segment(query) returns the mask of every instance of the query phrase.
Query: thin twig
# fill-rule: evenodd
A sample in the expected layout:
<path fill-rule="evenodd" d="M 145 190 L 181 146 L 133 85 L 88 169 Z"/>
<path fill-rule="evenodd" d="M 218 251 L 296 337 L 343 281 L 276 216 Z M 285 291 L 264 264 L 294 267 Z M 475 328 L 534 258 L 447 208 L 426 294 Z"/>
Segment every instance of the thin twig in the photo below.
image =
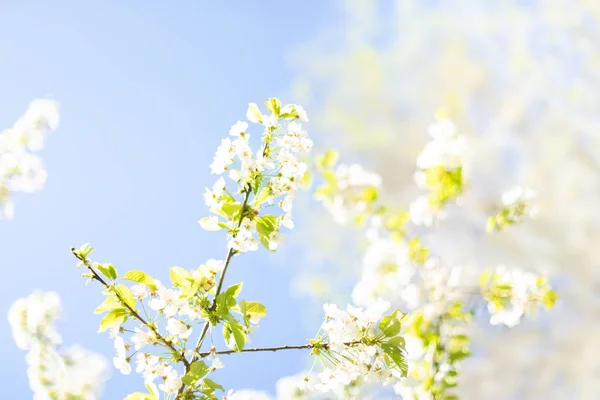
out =
<path fill-rule="evenodd" d="M 223 350 L 219 351 L 198 353 L 201 359 L 212 355 L 227 355 L 235 353 L 252 352 L 274 352 L 284 350 L 312 349 L 316 347 L 315 345 L 308 343 L 310 344 L 296 345 L 289 345 L 272 347 L 252 348 L 244 348 L 239 351 L 231 350 Z M 344 343 L 345 346 L 353 346 L 360 343 L 362 343 L 358 341 Z M 330 348 L 328 343 L 325 343 L 317 346 L 319 348 L 326 349 Z"/>
<path fill-rule="evenodd" d="M 138 312 L 127 303 L 118 290 L 114 290 L 114 292 L 120 302 L 129 310 L 131 314 L 152 331 L 160 341 L 166 345 L 170 350 L 177 354 L 180 359 L 185 365 L 187 370 L 190 365 L 183 354 L 179 353 L 172 343 L 170 342 L 159 333 L 153 325 L 148 323 L 144 318 L 140 316 Z M 72 250 L 78 259 L 79 258 L 93 275 L 93 279 L 97 280 L 99 282 L 108 289 L 112 288 L 92 267 L 87 259 L 79 257 L 75 252 L 73 248 Z"/>
<path fill-rule="evenodd" d="M 219 280 L 213 301 L 209 310 L 213 311 L 216 305 L 217 297 L 221 292 L 227 270 L 235 251 L 234 249 L 229 249 L 225 260 L 225 264 Z M 192 364 L 199 359 L 198 352 L 202 345 L 209 328 L 211 322 L 206 321 L 201 334 L 194 348 L 194 351 L 192 357 L 188 363 L 186 360 L 186 373 L 189 372 L 191 364 Z M 237 225 L 238 230 L 240 228 L 244 218 L 244 213 L 252 190 L 249 185 L 245 190 L 245 196 L 241 210 L 241 215 Z M 185 385 L 182 385 L 177 393 L 179 397 L 185 390 Z"/>

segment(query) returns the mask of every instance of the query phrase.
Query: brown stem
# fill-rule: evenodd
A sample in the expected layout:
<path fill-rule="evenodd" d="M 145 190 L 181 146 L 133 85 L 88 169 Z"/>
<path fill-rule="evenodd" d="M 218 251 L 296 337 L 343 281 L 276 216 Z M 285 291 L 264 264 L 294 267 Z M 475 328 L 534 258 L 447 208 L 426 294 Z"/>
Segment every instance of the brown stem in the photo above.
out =
<path fill-rule="evenodd" d="M 126 302 L 117 289 L 114 292 L 119 301 L 128 309 L 132 316 L 133 316 L 150 329 L 162 343 L 166 345 L 185 365 L 187 370 L 189 367 L 189 363 L 185 358 L 184 354 L 179 352 L 172 344 L 157 331 L 155 327 L 147 322 L 144 318 L 139 315 L 139 313 Z M 80 257 L 75 253 L 75 249 L 72 249 L 73 252 L 84 264 L 88 268 L 92 274 L 93 278 L 99 282 L 108 289 L 112 287 L 93 269 L 88 260 Z"/>

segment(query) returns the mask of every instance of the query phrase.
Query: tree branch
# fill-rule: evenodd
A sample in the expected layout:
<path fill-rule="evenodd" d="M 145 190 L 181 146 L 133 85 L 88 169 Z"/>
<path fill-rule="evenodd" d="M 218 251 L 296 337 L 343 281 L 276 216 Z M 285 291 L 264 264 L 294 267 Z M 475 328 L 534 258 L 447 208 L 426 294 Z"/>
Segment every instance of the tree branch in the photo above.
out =
<path fill-rule="evenodd" d="M 133 308 L 124 300 L 118 290 L 113 290 L 116 296 L 123 306 L 125 306 L 133 316 L 150 329 L 162 343 L 166 345 L 170 350 L 174 352 L 185 365 L 187 370 L 190 365 L 183 354 L 182 354 L 175 348 L 171 342 L 170 342 L 159 333 L 154 326 L 150 324 Z M 76 257 L 80 259 L 92 274 L 93 278 L 99 282 L 108 289 L 114 287 L 110 285 L 93 269 L 88 260 L 80 257 L 75 253 L 75 249 L 72 250 Z"/>
<path fill-rule="evenodd" d="M 223 350 L 219 351 L 198 353 L 201 359 L 212 355 L 227 355 L 235 353 L 252 352 L 274 352 L 284 350 L 290 350 L 311 349 L 315 348 L 315 345 L 308 343 L 310 344 L 296 345 L 290 345 L 270 347 L 254 348 L 245 348 L 239 351 L 231 350 Z M 344 343 L 345 346 L 353 346 L 358 344 L 362 342 L 356 341 Z M 330 344 L 326 343 L 318 346 L 319 348 L 328 349 Z"/>

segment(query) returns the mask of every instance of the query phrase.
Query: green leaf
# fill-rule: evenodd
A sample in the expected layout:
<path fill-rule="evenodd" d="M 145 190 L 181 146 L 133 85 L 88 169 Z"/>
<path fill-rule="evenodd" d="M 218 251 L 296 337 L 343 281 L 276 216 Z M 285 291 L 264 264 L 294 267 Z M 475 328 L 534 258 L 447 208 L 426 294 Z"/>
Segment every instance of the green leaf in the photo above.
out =
<path fill-rule="evenodd" d="M 246 311 L 245 313 L 249 315 L 252 318 L 261 318 L 267 315 L 267 310 L 265 306 L 260 303 L 252 301 L 247 301 L 249 302 L 245 302 L 245 307 Z"/>
<path fill-rule="evenodd" d="M 396 345 L 388 343 L 384 343 L 380 345 L 385 354 L 391 359 L 397 368 L 401 371 L 403 376 L 405 377 L 407 376 L 408 366 L 406 362 L 405 357 L 403 356 L 401 348 Z"/>
<path fill-rule="evenodd" d="M 237 202 L 224 202 L 221 206 L 221 210 L 224 215 L 231 218 L 232 219 L 238 219 L 236 218 L 240 215 L 242 208 L 242 204 L 241 204 L 236 201 Z"/>
<path fill-rule="evenodd" d="M 100 323 L 99 332 L 103 332 L 108 329 L 121 324 L 126 321 L 127 315 L 124 309 L 117 309 L 112 311 L 103 318 Z"/>
<path fill-rule="evenodd" d="M 102 264 L 96 263 L 96 268 L 106 277 L 113 280 L 117 278 L 117 272 L 115 268 L 112 264 Z"/>
<path fill-rule="evenodd" d="M 133 309 L 135 307 L 136 301 L 130 290 L 127 286 L 123 284 L 118 284 L 120 285 L 117 285 L 115 290 L 119 294 L 121 298 L 127 305 Z"/>
<path fill-rule="evenodd" d="M 554 306 L 556 302 L 558 297 L 557 293 L 553 290 L 552 291 L 551 289 L 547 291 L 543 297 L 543 305 L 548 309 L 552 309 Z"/>
<path fill-rule="evenodd" d="M 259 236 L 261 242 L 265 248 L 269 249 L 269 239 L 271 234 L 279 228 L 278 217 L 274 215 L 265 215 L 256 218 L 256 226 Z"/>
<path fill-rule="evenodd" d="M 371 186 L 364 189 L 362 195 L 362 199 L 368 203 L 374 202 L 378 197 L 378 191 L 376 187 L 372 186 Z"/>
<path fill-rule="evenodd" d="M 254 202 L 254 206 L 257 206 L 268 200 L 272 193 L 271 188 L 268 186 L 264 186 L 260 191 L 256 197 L 255 195 Z"/>
<path fill-rule="evenodd" d="M 99 314 L 107 311 L 111 311 L 117 309 L 122 309 L 123 305 L 114 296 L 110 295 L 110 296 L 106 297 L 104 301 L 96 308 L 94 312 L 95 314 Z"/>
<path fill-rule="evenodd" d="M 243 282 L 241 282 L 231 286 L 224 292 L 219 294 L 216 299 L 217 305 L 217 310 L 218 314 L 224 316 L 229 314 L 229 310 L 236 305 L 235 299 L 239 294 L 242 290 Z"/>
<path fill-rule="evenodd" d="M 194 385 L 197 381 L 205 376 L 209 373 L 210 369 L 204 362 L 200 360 L 195 362 L 190 365 L 190 369 L 186 375 L 182 378 L 182 382 L 187 385 Z"/>
<path fill-rule="evenodd" d="M 281 109 L 281 102 L 279 99 L 275 98 L 269 98 L 269 100 L 264 102 L 267 107 L 268 110 L 272 113 L 274 117 L 279 118 Z"/>
<path fill-rule="evenodd" d="M 190 272 L 181 267 L 171 267 L 169 274 L 171 280 L 175 286 L 183 287 L 187 287 L 190 285 L 190 281 L 193 280 L 192 276 Z"/>
<path fill-rule="evenodd" d="M 317 162 L 318 166 L 322 168 L 329 168 L 333 167 L 336 163 L 338 159 L 338 152 L 334 150 L 330 150 L 323 154 L 322 156 L 318 157 Z"/>
<path fill-rule="evenodd" d="M 405 340 L 404 338 L 400 336 L 397 336 L 390 339 L 389 339 L 387 343 L 397 346 L 402 349 L 405 349 Z"/>
<path fill-rule="evenodd" d="M 136 270 L 132 270 L 125 273 L 123 279 L 131 281 L 145 285 L 152 290 L 156 290 L 157 288 L 152 277 L 142 271 Z"/>
<path fill-rule="evenodd" d="M 217 389 L 224 391 L 224 387 L 219 384 L 208 378 L 204 378 L 202 385 L 203 392 L 206 394 L 212 394 Z"/>
<path fill-rule="evenodd" d="M 388 337 L 392 337 L 396 336 L 400 332 L 401 324 L 398 318 L 398 310 L 394 310 L 390 315 L 383 317 L 379 325 L 379 329 Z"/>
<path fill-rule="evenodd" d="M 130 394 L 125 397 L 124 400 L 157 400 L 157 399 L 156 395 L 139 392 L 135 392 L 135 393 Z"/>
<path fill-rule="evenodd" d="M 233 285 L 229 287 L 228 288 L 225 292 L 226 295 L 232 298 L 236 298 L 239 294 L 241 291 L 243 286 L 243 282 L 239 282 L 239 283 Z"/>
<path fill-rule="evenodd" d="M 246 339 L 246 336 L 241 325 L 236 321 L 229 321 L 223 324 L 223 334 L 226 344 L 230 349 L 240 352 L 244 347 Z"/>
<path fill-rule="evenodd" d="M 91 247 L 89 243 L 85 243 L 78 249 L 72 249 L 72 251 L 78 258 L 82 259 L 86 259 L 89 254 L 93 252 L 93 248 Z"/>

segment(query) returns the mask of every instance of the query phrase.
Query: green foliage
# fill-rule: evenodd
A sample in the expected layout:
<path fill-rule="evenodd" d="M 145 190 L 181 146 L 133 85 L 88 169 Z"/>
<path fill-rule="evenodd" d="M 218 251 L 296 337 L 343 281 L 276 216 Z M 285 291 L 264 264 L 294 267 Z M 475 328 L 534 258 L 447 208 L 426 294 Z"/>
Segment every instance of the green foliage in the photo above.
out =
<path fill-rule="evenodd" d="M 226 345 L 231 349 L 240 352 L 244 348 L 246 340 L 246 334 L 242 325 L 236 320 L 232 316 L 228 316 L 226 321 L 223 325 L 223 335 Z"/>
<path fill-rule="evenodd" d="M 399 319 L 398 316 L 399 310 L 394 310 L 392 313 L 382 318 L 382 319 L 379 325 L 379 329 L 383 332 L 385 336 L 389 337 L 393 337 L 399 334 L 401 326 L 401 316 Z"/>
<path fill-rule="evenodd" d="M 144 272 L 137 270 L 132 270 L 125 273 L 123 279 L 145 285 L 152 290 L 156 290 L 158 288 L 154 282 L 153 278 Z"/>
<path fill-rule="evenodd" d="M 176 266 L 169 269 L 169 275 L 172 282 L 174 286 L 178 287 L 182 287 L 184 288 L 189 287 L 191 282 L 193 282 L 193 278 L 190 272 L 185 269 L 181 267 Z"/>
<path fill-rule="evenodd" d="M 428 198 L 430 206 L 435 209 L 440 209 L 449 201 L 458 197 L 463 192 L 464 188 L 463 174 L 462 167 L 458 167 L 454 169 L 449 170 L 442 166 L 425 169 L 425 181 L 427 186 L 431 191 Z"/>
<path fill-rule="evenodd" d="M 191 364 L 189 370 L 186 374 L 182 379 L 183 383 L 189 386 L 195 385 L 198 380 L 203 378 L 210 372 L 210 368 L 209 368 L 204 361 L 200 360 Z"/>
<path fill-rule="evenodd" d="M 94 313 L 98 314 L 118 309 L 123 309 L 123 304 L 114 296 L 107 296 L 103 302 L 95 309 Z"/>
<path fill-rule="evenodd" d="M 427 247 L 423 246 L 419 238 L 414 238 L 409 241 L 408 257 L 412 262 L 420 264 L 424 264 L 427 259 L 429 254 L 429 250 Z"/>
<path fill-rule="evenodd" d="M 259 237 L 261 242 L 265 248 L 269 249 L 269 243 L 270 235 L 274 232 L 279 228 L 278 217 L 274 215 L 264 215 L 256 218 L 256 226 Z"/>
<path fill-rule="evenodd" d="M 98 332 L 103 332 L 108 329 L 113 327 L 118 326 L 125 322 L 127 319 L 127 312 L 122 308 L 120 309 L 114 309 L 109 313 L 101 320 L 100 325 Z"/>
<path fill-rule="evenodd" d="M 109 263 L 107 264 L 103 264 L 95 263 L 94 266 L 97 269 L 107 278 L 114 280 L 117 279 L 117 273 L 116 269 L 113 265 Z"/>
<path fill-rule="evenodd" d="M 133 309 L 135 307 L 136 301 L 130 290 L 126 285 L 122 284 L 118 284 L 114 289 L 115 293 L 119 295 L 117 296 L 127 305 Z"/>
<path fill-rule="evenodd" d="M 322 155 L 316 157 L 316 163 L 319 168 L 323 169 L 327 169 L 331 168 L 337 163 L 339 156 L 338 152 L 334 150 L 328 150 L 327 152 Z"/>

